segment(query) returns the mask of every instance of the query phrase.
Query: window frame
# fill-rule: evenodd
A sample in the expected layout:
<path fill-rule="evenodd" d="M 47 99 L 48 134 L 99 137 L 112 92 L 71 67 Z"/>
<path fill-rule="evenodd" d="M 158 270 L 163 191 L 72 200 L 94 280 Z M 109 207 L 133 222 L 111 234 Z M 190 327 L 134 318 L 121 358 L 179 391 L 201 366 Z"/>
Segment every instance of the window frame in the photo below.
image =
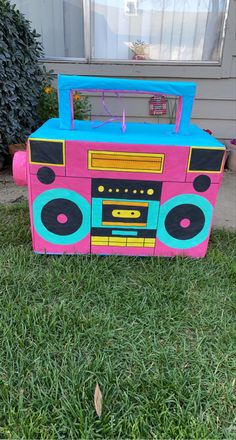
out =
<path fill-rule="evenodd" d="M 139 60 L 120 60 L 98 59 L 91 58 L 91 0 L 83 0 L 84 22 L 84 50 L 85 58 L 61 57 L 46 57 L 39 60 L 50 68 L 54 69 L 55 73 L 78 73 L 78 67 L 81 74 L 87 75 L 94 74 L 98 75 L 144 77 L 174 77 L 185 78 L 189 77 L 194 78 L 220 78 L 229 77 L 231 68 L 232 56 L 236 54 L 236 50 L 234 54 L 232 48 L 235 43 L 234 22 L 233 18 L 236 14 L 236 0 L 227 0 L 225 19 L 221 35 L 221 49 L 220 47 L 221 59 L 218 61 L 177 61 Z"/>

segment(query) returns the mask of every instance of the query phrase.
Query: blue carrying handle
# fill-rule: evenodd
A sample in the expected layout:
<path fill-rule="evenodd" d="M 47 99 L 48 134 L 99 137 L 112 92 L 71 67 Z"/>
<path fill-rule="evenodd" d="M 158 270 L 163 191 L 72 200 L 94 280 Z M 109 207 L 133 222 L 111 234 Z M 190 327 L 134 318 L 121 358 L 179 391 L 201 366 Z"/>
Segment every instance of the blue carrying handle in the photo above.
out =
<path fill-rule="evenodd" d="M 72 92 L 73 90 L 90 92 L 93 91 L 99 92 L 110 91 L 119 92 L 156 94 L 173 95 L 179 97 L 177 110 L 176 127 L 176 132 L 182 135 L 184 134 L 188 134 L 193 104 L 196 91 L 196 87 L 195 83 L 187 82 L 155 81 L 137 80 L 113 78 L 78 76 L 60 75 L 58 77 L 59 110 L 60 128 L 63 129 L 73 129 L 73 105 Z"/>

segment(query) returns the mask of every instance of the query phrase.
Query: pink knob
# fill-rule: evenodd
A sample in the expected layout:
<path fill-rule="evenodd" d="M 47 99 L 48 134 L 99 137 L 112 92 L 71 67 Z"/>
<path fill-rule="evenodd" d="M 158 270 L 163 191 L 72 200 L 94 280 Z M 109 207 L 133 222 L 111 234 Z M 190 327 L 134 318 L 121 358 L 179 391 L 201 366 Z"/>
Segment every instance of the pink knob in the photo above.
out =
<path fill-rule="evenodd" d="M 27 184 L 27 178 L 26 159 L 26 151 L 19 151 L 14 154 L 13 161 L 13 178 L 16 184 L 20 186 L 26 186 Z"/>

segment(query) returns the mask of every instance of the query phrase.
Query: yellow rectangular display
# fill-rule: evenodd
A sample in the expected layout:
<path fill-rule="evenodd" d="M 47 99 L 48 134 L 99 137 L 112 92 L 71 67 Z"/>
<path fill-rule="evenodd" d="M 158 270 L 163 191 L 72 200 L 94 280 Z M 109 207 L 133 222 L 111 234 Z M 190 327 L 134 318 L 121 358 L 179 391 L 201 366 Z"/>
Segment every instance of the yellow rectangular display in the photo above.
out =
<path fill-rule="evenodd" d="M 164 162 L 164 154 L 135 153 L 123 152 L 102 151 L 88 150 L 88 169 L 93 170 L 102 170 L 113 171 L 111 170 L 120 171 L 154 173 L 162 173 Z"/>
<path fill-rule="evenodd" d="M 107 200 L 103 200 L 102 203 L 104 205 L 114 205 L 116 206 L 117 204 L 123 206 L 128 206 L 128 207 L 132 205 L 133 208 L 133 206 L 140 207 L 148 207 L 148 202 L 139 202 L 127 201 Z"/>

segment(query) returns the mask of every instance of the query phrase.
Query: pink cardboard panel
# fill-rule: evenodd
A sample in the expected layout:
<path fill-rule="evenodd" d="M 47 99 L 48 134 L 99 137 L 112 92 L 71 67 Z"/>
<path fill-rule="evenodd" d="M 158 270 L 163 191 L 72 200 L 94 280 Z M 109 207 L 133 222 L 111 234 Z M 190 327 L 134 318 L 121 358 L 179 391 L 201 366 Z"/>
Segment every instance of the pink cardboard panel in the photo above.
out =
<path fill-rule="evenodd" d="M 156 245 L 154 254 L 155 256 L 166 257 L 174 257 L 176 256 L 196 258 L 201 258 L 205 257 L 207 250 L 209 239 L 209 237 L 200 244 L 192 248 L 186 249 L 174 249 L 161 242 L 161 241 L 157 239 L 156 241 Z"/>
<path fill-rule="evenodd" d="M 176 183 L 164 182 L 162 190 L 161 203 L 157 231 L 157 238 L 156 242 L 155 255 L 166 256 L 182 255 L 197 258 L 203 257 L 206 252 L 212 224 L 213 212 L 213 207 L 215 204 L 219 186 L 218 184 L 212 184 L 205 192 L 199 192 L 195 190 L 192 183 Z"/>
<path fill-rule="evenodd" d="M 93 246 L 95 245 L 91 246 L 91 252 L 92 254 L 105 255 L 116 255 L 137 256 L 153 256 L 154 254 L 154 248 L 150 248 L 132 247 L 123 247 L 103 246 Z"/>
<path fill-rule="evenodd" d="M 144 145 L 105 143 L 66 141 L 66 153 L 67 161 L 66 176 L 72 176 L 93 177 L 102 178 L 129 179 L 156 180 L 161 181 L 165 180 L 172 181 L 185 181 L 187 164 L 189 152 L 189 147 L 183 147 L 156 145 Z M 163 155 L 163 168 L 161 172 L 157 173 L 150 173 L 145 170 L 142 172 L 119 171 L 105 170 L 94 170 L 88 169 L 89 151 L 95 151 L 100 152 L 117 152 L 145 154 L 158 154 Z"/>
<path fill-rule="evenodd" d="M 123 144 L 70 141 L 66 141 L 64 154 L 65 160 L 63 166 L 55 166 L 48 164 L 37 165 L 28 163 L 29 200 L 33 246 L 35 252 L 54 254 L 84 254 L 89 253 L 105 255 L 111 254 L 137 256 L 172 256 L 179 255 L 197 258 L 203 257 L 206 253 L 212 222 L 213 210 L 216 200 L 222 173 L 188 172 L 190 151 L 188 146 L 183 147 L 156 145 L 131 145 Z M 104 178 L 162 182 L 162 187 L 160 201 L 160 209 L 153 220 L 157 226 L 157 235 L 155 248 L 104 246 L 91 245 L 90 241 L 91 221 L 91 178 Z M 133 161 L 129 168 L 138 162 L 140 172 L 135 169 L 123 171 L 116 170 L 112 171 L 118 153 L 122 153 L 119 160 L 127 164 L 129 155 Z M 153 172 L 149 173 L 148 160 L 154 158 L 160 160 L 161 164 L 159 172 Z M 52 170 L 53 179 L 45 181 L 39 177 L 38 170 L 43 167 Z M 94 152 L 98 163 L 97 169 L 91 169 L 91 156 L 88 151 Z M 112 157 L 105 153 L 116 153 Z M 147 166 L 146 170 L 143 163 Z M 96 211 L 94 216 L 96 220 Z"/>
<path fill-rule="evenodd" d="M 90 228 L 91 206 L 91 183 L 90 179 L 78 178 L 68 178 L 57 176 L 55 180 L 52 184 L 46 185 L 40 183 L 35 175 L 30 175 L 30 182 L 31 188 L 30 199 L 31 223 L 32 230 L 33 246 L 34 252 L 59 254 L 66 253 L 90 253 Z M 70 228 L 68 233 L 55 232 L 58 228 L 64 230 L 65 226 Z M 42 213 L 46 217 L 42 220 Z M 47 222 L 47 227 L 45 227 L 45 218 Z M 56 206 L 49 205 L 55 202 Z"/>
<path fill-rule="evenodd" d="M 202 197 L 207 199 L 213 206 L 215 205 L 219 189 L 219 184 L 211 184 L 207 190 L 203 192 L 200 192 L 195 190 L 192 182 L 186 183 L 178 183 L 164 182 L 162 188 L 161 201 L 161 205 L 170 199 L 176 196 L 183 194 L 188 194 L 190 195 L 189 200 L 191 203 L 191 194 L 194 194 Z"/>
<path fill-rule="evenodd" d="M 226 154 L 223 149 L 215 148 L 217 149 L 204 147 L 199 147 L 199 151 L 201 151 L 202 158 L 203 164 L 204 164 L 204 152 L 208 153 L 209 152 L 214 155 L 220 154 L 221 156 L 220 162 L 216 165 L 216 168 L 212 167 L 217 170 L 217 165 L 219 165 L 219 168 L 217 172 L 211 170 L 208 171 L 204 169 L 204 165 L 202 166 L 201 170 L 193 171 L 191 169 L 190 162 L 192 155 L 192 150 L 196 150 L 196 147 L 191 147 L 189 151 L 189 159 L 187 167 L 186 180 L 188 182 L 192 182 L 199 176 L 208 176 L 210 179 L 212 183 L 220 183 L 222 179 Z M 222 156 L 223 153 L 223 158 Z"/>
<path fill-rule="evenodd" d="M 90 235 L 88 235 L 78 243 L 71 245 L 67 244 L 65 245 L 61 245 L 53 244 L 45 240 L 34 230 L 34 237 L 33 248 L 34 252 L 44 254 L 86 254 L 90 253 Z"/>
<path fill-rule="evenodd" d="M 65 146 L 65 141 L 63 140 L 59 141 L 51 139 L 50 140 L 44 139 L 32 139 L 28 141 L 27 146 L 27 158 L 29 169 L 30 174 L 37 174 L 38 170 L 44 167 L 50 168 L 58 176 L 65 176 L 66 155 Z M 45 143 L 50 142 L 52 146 L 58 142 L 59 142 L 61 146 L 61 153 L 63 157 L 63 164 L 57 164 L 53 162 L 57 162 L 56 161 L 52 154 L 50 155 L 49 153 L 49 158 L 47 162 L 46 158 L 44 161 L 39 160 L 31 161 L 31 153 L 30 142 L 32 142 L 33 141 L 38 141 L 42 143 L 42 145 L 45 141 Z M 50 143 L 47 147 L 50 152 Z"/>
<path fill-rule="evenodd" d="M 20 186 L 26 186 L 27 184 L 27 175 L 26 156 L 26 152 L 24 151 L 19 151 L 14 154 L 13 161 L 13 177 L 16 184 Z"/>
<path fill-rule="evenodd" d="M 43 164 L 38 165 L 34 164 L 29 164 L 29 170 L 30 174 L 37 174 L 39 170 L 43 167 L 45 167 L 49 168 L 54 171 L 55 175 L 60 176 L 65 176 L 66 174 L 66 170 L 65 166 L 55 166 Z"/>
<path fill-rule="evenodd" d="M 199 176 L 208 176 L 210 179 L 212 184 L 217 184 L 221 183 L 222 177 L 223 177 L 223 173 L 216 173 L 198 172 L 187 172 L 186 175 L 186 182 L 192 182 Z"/>
<path fill-rule="evenodd" d="M 42 184 L 38 179 L 36 175 L 30 175 L 30 185 L 32 188 L 33 201 L 36 196 L 47 190 L 61 188 L 75 191 L 85 198 L 91 204 L 91 180 L 87 178 L 77 178 L 71 177 L 73 178 L 62 176 L 56 176 L 54 181 L 50 184 Z"/>

